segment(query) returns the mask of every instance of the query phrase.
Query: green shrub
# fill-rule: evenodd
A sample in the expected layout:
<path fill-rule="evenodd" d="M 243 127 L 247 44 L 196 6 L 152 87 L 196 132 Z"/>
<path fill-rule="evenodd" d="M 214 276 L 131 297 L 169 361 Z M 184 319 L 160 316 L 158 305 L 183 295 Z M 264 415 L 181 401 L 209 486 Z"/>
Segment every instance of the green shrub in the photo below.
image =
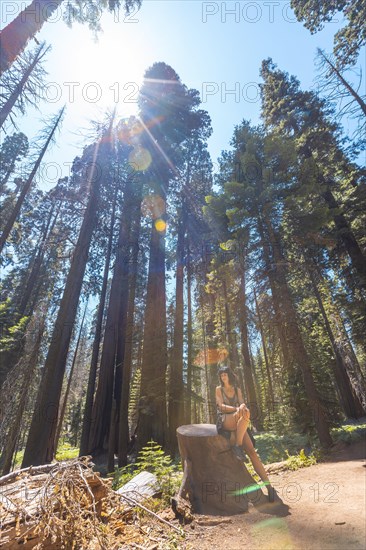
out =
<path fill-rule="evenodd" d="M 79 448 L 75 447 L 72 447 L 69 443 L 65 442 L 59 444 L 56 454 L 56 457 L 55 457 L 57 461 L 62 461 L 77 458 L 79 455 Z"/>
<path fill-rule="evenodd" d="M 288 457 L 286 461 L 287 466 L 291 470 L 296 470 L 300 468 L 307 467 L 313 465 L 317 463 L 317 459 L 314 454 L 306 455 L 304 449 L 301 449 L 298 455 L 291 455 L 286 451 Z"/>
<path fill-rule="evenodd" d="M 346 443 L 353 443 L 361 440 L 365 437 L 366 433 L 366 423 L 364 422 L 362 423 L 344 424 L 331 430 L 331 435 L 335 442 L 342 441 Z"/>
<path fill-rule="evenodd" d="M 134 464 L 130 464 L 121 468 L 116 469 L 113 478 L 113 489 L 117 489 L 125 484 L 142 471 L 147 471 L 153 473 L 157 478 L 162 495 L 162 503 L 165 504 L 170 501 L 170 497 L 176 493 L 180 485 L 182 476 L 181 468 L 173 462 L 170 456 L 165 453 L 159 444 L 151 440 L 146 446 L 141 449 Z"/>

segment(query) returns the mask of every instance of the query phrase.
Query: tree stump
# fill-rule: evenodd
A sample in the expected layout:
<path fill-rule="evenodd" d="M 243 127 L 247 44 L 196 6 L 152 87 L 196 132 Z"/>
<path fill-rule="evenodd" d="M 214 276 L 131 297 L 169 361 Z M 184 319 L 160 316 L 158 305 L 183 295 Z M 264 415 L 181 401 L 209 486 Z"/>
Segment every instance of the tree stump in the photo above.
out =
<path fill-rule="evenodd" d="M 178 497 L 188 498 L 192 505 L 193 511 L 197 513 L 214 515 L 219 514 L 223 515 L 241 513 L 248 510 L 248 502 L 255 504 L 263 504 L 269 502 L 247 470 L 243 462 L 236 457 L 227 439 L 217 433 L 216 425 L 210 424 L 193 424 L 181 426 L 177 430 L 177 437 L 184 470 L 184 474 Z"/>

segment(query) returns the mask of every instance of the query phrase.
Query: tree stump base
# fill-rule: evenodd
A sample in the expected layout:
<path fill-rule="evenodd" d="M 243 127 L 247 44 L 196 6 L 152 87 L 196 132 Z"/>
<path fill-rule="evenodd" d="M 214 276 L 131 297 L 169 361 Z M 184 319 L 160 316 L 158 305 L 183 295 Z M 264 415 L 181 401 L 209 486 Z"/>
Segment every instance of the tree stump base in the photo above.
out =
<path fill-rule="evenodd" d="M 248 501 L 256 505 L 268 503 L 267 499 L 247 470 L 243 462 L 236 457 L 227 439 L 217 433 L 216 425 L 210 424 L 193 424 L 181 426 L 177 429 L 177 437 L 184 470 L 184 474 L 178 497 L 188 498 L 191 503 L 194 512 L 207 515 L 224 515 L 240 513 L 248 511 Z"/>

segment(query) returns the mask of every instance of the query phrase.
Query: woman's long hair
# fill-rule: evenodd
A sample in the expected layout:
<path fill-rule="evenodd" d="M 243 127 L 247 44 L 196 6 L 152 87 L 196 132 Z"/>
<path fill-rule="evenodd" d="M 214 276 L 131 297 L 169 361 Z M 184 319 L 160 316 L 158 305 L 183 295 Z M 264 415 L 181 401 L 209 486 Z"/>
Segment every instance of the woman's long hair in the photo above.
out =
<path fill-rule="evenodd" d="M 238 383 L 236 375 L 234 373 L 230 367 L 226 366 L 223 366 L 218 369 L 218 374 L 220 385 L 223 386 L 223 382 L 221 378 L 221 373 L 227 373 L 228 375 L 229 383 L 231 386 L 238 387 Z"/>

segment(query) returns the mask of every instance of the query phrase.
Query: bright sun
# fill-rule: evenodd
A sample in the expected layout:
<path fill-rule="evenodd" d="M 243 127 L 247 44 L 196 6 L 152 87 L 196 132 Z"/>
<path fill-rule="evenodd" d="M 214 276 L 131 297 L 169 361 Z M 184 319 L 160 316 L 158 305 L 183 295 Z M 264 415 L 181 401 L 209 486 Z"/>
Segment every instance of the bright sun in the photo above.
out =
<path fill-rule="evenodd" d="M 111 28 L 104 28 L 104 32 L 99 35 L 98 43 L 91 40 L 90 31 L 83 33 L 84 29 L 80 29 L 82 36 L 78 43 L 78 47 L 69 64 L 69 73 L 72 73 L 73 85 L 69 84 L 70 98 L 72 91 L 75 104 L 85 112 L 94 107 L 101 111 L 117 107 L 117 111 L 120 116 L 129 116 L 137 113 L 137 101 L 140 87 L 147 64 L 142 59 L 142 45 L 134 45 L 128 48 L 121 49 L 122 31 L 112 24 Z"/>

